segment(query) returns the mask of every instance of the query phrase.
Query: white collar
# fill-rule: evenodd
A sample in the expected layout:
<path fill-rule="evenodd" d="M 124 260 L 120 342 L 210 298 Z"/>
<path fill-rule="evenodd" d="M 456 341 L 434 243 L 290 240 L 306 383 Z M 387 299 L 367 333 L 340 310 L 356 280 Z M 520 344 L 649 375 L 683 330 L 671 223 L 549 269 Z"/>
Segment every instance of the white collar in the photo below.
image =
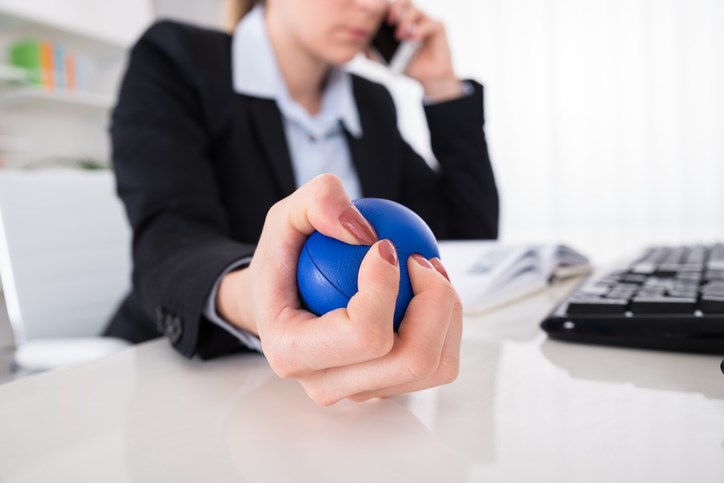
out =
<path fill-rule="evenodd" d="M 232 74 L 234 91 L 241 94 L 275 100 L 284 117 L 299 124 L 316 135 L 323 135 L 341 121 L 352 135 L 358 138 L 362 136 L 362 130 L 352 88 L 351 75 L 340 67 L 332 67 L 323 95 L 321 111 L 313 117 L 304 108 L 291 98 L 280 72 L 265 26 L 263 5 L 259 4 L 243 17 L 235 29 L 232 42 Z"/>

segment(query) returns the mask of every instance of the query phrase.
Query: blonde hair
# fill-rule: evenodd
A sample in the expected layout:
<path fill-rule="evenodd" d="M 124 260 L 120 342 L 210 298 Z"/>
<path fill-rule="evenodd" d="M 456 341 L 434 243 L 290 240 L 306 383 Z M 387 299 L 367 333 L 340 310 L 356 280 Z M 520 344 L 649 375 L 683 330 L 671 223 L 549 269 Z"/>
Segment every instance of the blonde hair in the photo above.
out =
<path fill-rule="evenodd" d="M 264 0 L 225 0 L 225 27 L 228 32 L 232 32 L 240 20 L 258 3 L 263 3 Z"/>

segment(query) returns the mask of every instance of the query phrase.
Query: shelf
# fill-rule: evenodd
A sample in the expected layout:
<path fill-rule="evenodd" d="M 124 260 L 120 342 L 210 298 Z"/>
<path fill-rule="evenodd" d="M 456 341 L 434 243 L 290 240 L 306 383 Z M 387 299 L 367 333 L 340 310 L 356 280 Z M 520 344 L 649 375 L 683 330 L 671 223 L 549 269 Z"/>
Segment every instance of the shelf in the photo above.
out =
<path fill-rule="evenodd" d="M 38 87 L 24 87 L 0 92 L 0 107 L 5 108 L 21 107 L 29 105 L 44 105 L 42 106 L 54 105 L 62 108 L 68 107 L 101 112 L 107 112 L 113 107 L 115 100 L 113 96 L 104 94 L 80 91 L 69 91 L 57 89 L 53 90 L 48 90 Z"/>
<path fill-rule="evenodd" d="M 20 68 L 9 65 L 0 64 L 0 84 L 21 84 L 25 82 L 27 77 L 27 74 L 25 70 Z"/>
<path fill-rule="evenodd" d="M 9 35 L 19 38 L 33 38 L 50 39 L 65 44 L 74 49 L 96 57 L 101 60 L 109 58 L 118 58 L 124 56 L 129 46 L 117 40 L 84 33 L 63 28 L 41 20 L 18 14 L 14 12 L 8 12 L 0 6 L 0 32 L 5 36 Z"/>

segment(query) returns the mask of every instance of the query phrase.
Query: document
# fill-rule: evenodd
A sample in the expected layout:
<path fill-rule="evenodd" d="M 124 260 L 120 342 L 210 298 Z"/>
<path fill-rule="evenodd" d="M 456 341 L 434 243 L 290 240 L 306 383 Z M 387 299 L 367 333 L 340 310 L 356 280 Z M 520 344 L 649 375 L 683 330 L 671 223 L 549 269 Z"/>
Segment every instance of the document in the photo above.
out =
<path fill-rule="evenodd" d="M 441 258 L 461 299 L 464 312 L 471 314 L 485 312 L 541 290 L 554 281 L 592 272 L 592 266 L 587 257 L 565 245 L 546 244 L 536 245 L 507 245 L 492 241 L 447 241 L 440 243 Z"/>

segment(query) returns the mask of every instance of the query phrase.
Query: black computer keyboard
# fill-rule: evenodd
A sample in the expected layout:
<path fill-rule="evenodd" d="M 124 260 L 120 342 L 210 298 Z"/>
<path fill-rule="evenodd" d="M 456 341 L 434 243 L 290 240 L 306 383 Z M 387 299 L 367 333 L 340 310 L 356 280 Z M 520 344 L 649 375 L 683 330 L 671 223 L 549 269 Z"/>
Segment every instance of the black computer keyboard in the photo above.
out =
<path fill-rule="evenodd" d="M 577 342 L 691 352 L 724 354 L 724 243 L 705 246 L 653 247 L 619 269 L 595 273 L 551 313 L 540 325 L 552 338 Z"/>

